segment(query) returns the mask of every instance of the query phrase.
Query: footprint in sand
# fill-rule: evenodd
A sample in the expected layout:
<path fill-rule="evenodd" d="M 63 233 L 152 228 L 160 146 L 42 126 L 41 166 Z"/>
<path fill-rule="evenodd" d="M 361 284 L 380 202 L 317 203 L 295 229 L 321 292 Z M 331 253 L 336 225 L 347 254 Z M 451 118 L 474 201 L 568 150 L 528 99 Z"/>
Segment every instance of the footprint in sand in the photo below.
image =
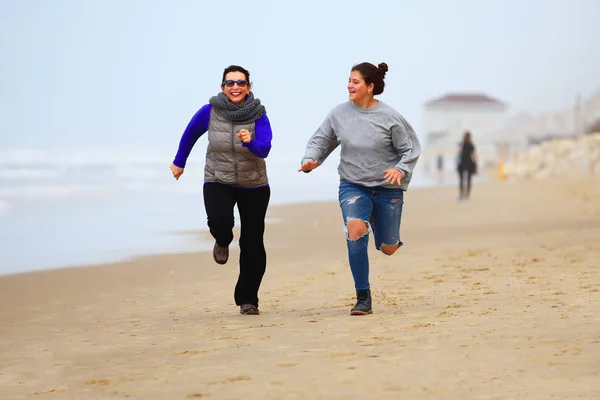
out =
<path fill-rule="evenodd" d="M 108 385 L 111 383 L 112 379 L 106 378 L 101 378 L 99 379 L 95 379 L 89 380 L 84 383 L 87 385 Z"/>
<path fill-rule="evenodd" d="M 443 311 L 438 314 L 438 317 L 449 317 L 456 316 L 456 314 L 455 314 L 447 311 Z"/>
<path fill-rule="evenodd" d="M 554 354 L 554 356 L 573 355 L 580 355 L 584 352 L 583 351 L 581 348 L 566 348 L 568 349 L 563 349 L 558 353 Z"/>
<path fill-rule="evenodd" d="M 281 363 L 277 365 L 280 367 L 293 367 L 299 365 L 296 363 L 288 362 L 290 363 Z"/>
<path fill-rule="evenodd" d="M 48 394 L 63 393 L 67 391 L 67 390 L 63 388 L 60 388 L 56 389 L 52 389 L 48 390 L 40 391 L 33 393 L 33 395 L 41 395 Z"/>
<path fill-rule="evenodd" d="M 413 325 L 408 329 L 416 329 L 428 327 L 434 326 L 434 324 L 430 323 L 418 323 Z"/>
<path fill-rule="evenodd" d="M 244 375 L 237 375 L 225 379 L 225 382 L 231 383 L 239 381 L 248 381 L 252 379 L 251 377 Z"/>

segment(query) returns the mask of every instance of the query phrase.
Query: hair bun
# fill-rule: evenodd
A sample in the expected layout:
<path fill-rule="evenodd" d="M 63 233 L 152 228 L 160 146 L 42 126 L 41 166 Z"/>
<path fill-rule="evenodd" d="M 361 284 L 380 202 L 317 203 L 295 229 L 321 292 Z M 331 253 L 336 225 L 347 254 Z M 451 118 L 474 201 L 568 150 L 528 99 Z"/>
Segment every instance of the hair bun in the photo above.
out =
<path fill-rule="evenodd" d="M 385 75 L 385 74 L 388 70 L 388 65 L 384 62 L 378 64 L 378 68 L 381 72 L 384 77 Z"/>

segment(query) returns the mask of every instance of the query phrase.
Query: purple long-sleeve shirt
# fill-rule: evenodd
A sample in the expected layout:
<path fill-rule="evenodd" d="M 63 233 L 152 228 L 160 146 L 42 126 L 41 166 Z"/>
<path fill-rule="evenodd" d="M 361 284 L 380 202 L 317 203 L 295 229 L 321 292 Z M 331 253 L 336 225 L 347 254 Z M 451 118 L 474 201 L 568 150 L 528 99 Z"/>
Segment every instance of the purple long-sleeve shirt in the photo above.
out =
<path fill-rule="evenodd" d="M 196 142 L 208 129 L 210 118 L 211 108 L 211 104 L 206 104 L 194 115 L 185 130 L 180 141 L 178 151 L 172 164 L 184 169 L 190 153 Z M 265 113 L 255 123 L 255 138 L 248 143 L 242 143 L 242 146 L 246 147 L 256 156 L 262 158 L 266 158 L 271 150 L 272 132 L 269 119 Z"/>

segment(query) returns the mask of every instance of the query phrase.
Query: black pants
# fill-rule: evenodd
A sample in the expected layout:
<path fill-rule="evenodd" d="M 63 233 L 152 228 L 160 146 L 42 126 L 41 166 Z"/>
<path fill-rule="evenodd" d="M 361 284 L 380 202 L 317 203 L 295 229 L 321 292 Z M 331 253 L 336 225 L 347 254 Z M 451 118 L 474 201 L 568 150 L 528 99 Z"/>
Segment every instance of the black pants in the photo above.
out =
<path fill-rule="evenodd" d="M 237 305 L 252 304 L 258 307 L 258 292 L 266 267 L 266 253 L 263 239 L 265 227 L 265 218 L 270 196 L 270 190 L 269 186 L 251 189 L 237 188 L 228 185 L 217 183 L 206 183 L 203 190 L 205 206 L 210 232 L 220 246 L 229 246 L 233 239 L 234 215 L 234 206 L 237 205 L 241 221 L 239 242 L 240 250 L 240 257 L 239 261 L 240 271 L 234 294 L 234 298 Z"/>
<path fill-rule="evenodd" d="M 462 167 L 458 169 L 459 179 L 459 193 L 461 197 L 467 198 L 470 196 L 473 171 L 473 168 L 468 168 Z"/>

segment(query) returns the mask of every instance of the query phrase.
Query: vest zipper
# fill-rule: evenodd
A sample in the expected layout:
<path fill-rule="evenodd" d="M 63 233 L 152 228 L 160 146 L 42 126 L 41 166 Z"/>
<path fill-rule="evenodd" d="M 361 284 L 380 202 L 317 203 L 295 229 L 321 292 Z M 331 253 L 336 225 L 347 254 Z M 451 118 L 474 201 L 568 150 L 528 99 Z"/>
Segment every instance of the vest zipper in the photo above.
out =
<path fill-rule="evenodd" d="M 234 184 L 238 184 L 238 177 L 237 164 L 237 160 L 235 148 L 235 136 L 234 129 L 235 131 L 235 126 L 232 122 L 232 142 L 231 140 L 232 146 L 232 153 L 234 164 L 234 173 L 235 179 Z"/>

